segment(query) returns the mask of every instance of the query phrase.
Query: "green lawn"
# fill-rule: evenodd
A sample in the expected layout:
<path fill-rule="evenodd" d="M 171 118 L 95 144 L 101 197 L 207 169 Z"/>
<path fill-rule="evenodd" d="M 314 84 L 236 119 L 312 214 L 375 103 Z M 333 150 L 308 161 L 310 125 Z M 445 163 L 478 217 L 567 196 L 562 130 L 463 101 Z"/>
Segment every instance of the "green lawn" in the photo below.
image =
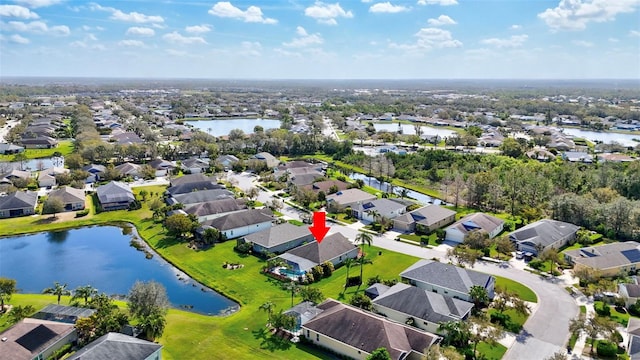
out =
<path fill-rule="evenodd" d="M 498 276 L 495 276 L 496 280 L 496 287 L 506 289 L 514 293 L 521 299 L 528 302 L 537 303 L 537 295 L 529 288 L 522 284 L 506 278 Z"/>
<path fill-rule="evenodd" d="M 434 247 L 440 245 L 437 241 L 437 234 L 433 233 L 429 235 L 403 234 L 399 235 L 400 238 L 415 242 L 419 244 L 422 242 L 422 238 L 425 237 L 428 239 L 427 244 Z"/>
<path fill-rule="evenodd" d="M 56 152 L 60 152 L 63 156 L 71 154 L 73 151 L 73 142 L 70 140 L 64 140 L 60 141 L 58 147 L 50 149 L 25 149 L 24 153 L 28 159 L 34 159 L 51 157 Z M 12 161 L 15 155 L 0 155 L 0 161 Z"/>
<path fill-rule="evenodd" d="M 605 304 L 601 301 L 595 301 L 594 303 L 594 307 L 600 309 L 604 306 L 609 306 L 610 310 L 610 314 L 609 318 L 613 321 L 618 323 L 626 327 L 628 323 L 630 316 L 628 313 L 623 313 L 616 310 L 615 306 L 603 305 Z"/>
<path fill-rule="evenodd" d="M 506 352 L 507 348 L 499 343 L 494 346 L 483 342 L 478 344 L 477 349 L 478 353 L 484 355 L 484 359 L 491 360 L 498 360 L 502 358 Z"/>
<path fill-rule="evenodd" d="M 521 326 L 523 326 L 527 319 L 528 319 L 529 315 L 526 315 L 520 314 L 511 309 L 504 311 L 504 314 L 510 315 L 509 316 L 512 322 L 517 324 Z M 492 313 L 497 313 L 497 310 L 493 309 L 489 309 L 488 312 L 489 317 Z"/>

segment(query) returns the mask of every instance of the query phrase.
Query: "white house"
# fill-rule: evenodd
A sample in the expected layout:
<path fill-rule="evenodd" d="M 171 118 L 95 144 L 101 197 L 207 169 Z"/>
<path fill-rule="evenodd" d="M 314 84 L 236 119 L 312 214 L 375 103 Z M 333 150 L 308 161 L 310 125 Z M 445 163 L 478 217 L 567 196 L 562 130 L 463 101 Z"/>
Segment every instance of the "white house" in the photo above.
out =
<path fill-rule="evenodd" d="M 255 209 L 249 209 L 242 211 L 236 212 L 203 222 L 201 227 L 196 231 L 203 234 L 205 230 L 209 227 L 217 229 L 220 232 L 228 239 L 236 238 L 248 235 L 271 227 L 274 219 L 272 214 L 268 213 L 268 210 L 263 209 L 259 210 Z"/>
<path fill-rule="evenodd" d="M 393 219 L 404 213 L 406 210 L 406 205 L 400 203 L 392 200 L 383 198 L 354 205 L 352 208 L 352 213 L 353 217 L 366 221 L 373 222 L 382 217 L 389 219 Z"/>

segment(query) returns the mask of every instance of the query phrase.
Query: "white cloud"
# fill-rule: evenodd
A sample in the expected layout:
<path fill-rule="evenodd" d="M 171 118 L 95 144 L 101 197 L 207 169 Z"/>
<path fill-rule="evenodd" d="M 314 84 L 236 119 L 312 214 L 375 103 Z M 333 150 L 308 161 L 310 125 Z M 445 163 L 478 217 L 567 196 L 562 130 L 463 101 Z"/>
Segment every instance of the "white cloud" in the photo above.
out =
<path fill-rule="evenodd" d="M 578 46 L 585 47 L 592 47 L 595 45 L 591 42 L 582 40 L 575 40 L 571 42 L 573 43 L 573 44 Z"/>
<path fill-rule="evenodd" d="M 463 46 L 462 42 L 456 39 L 454 39 L 450 31 L 445 30 L 438 28 L 421 28 L 414 36 L 418 38 L 415 44 L 402 44 L 390 43 L 390 47 L 399 49 L 412 51 L 425 50 L 430 50 L 436 48 L 455 48 Z"/>
<path fill-rule="evenodd" d="M 511 26 L 510 29 L 513 30 L 518 30 L 522 29 L 522 26 L 517 24 L 515 24 Z"/>
<path fill-rule="evenodd" d="M 341 7 L 339 3 L 331 4 L 326 4 L 320 1 L 316 1 L 315 4 L 305 9 L 305 15 L 312 18 L 316 19 L 320 23 L 331 25 L 337 25 L 337 21 L 336 18 L 353 18 L 353 13 L 350 11 L 346 11 Z"/>
<path fill-rule="evenodd" d="M 376 13 L 397 13 L 407 11 L 410 9 L 406 7 L 399 5 L 393 5 L 389 2 L 385 2 L 383 3 L 377 3 L 373 5 L 369 8 L 369 12 Z"/>
<path fill-rule="evenodd" d="M 186 44 L 197 44 L 195 43 L 203 44 L 207 44 L 207 43 L 202 37 L 198 37 L 194 36 L 192 37 L 184 36 L 174 31 L 174 32 L 163 35 L 163 39 L 171 43 Z"/>
<path fill-rule="evenodd" d="M 417 4 L 420 5 L 434 5 L 447 6 L 456 5 L 458 4 L 457 0 L 418 0 Z"/>
<path fill-rule="evenodd" d="M 126 13 L 118 9 L 110 7 L 104 7 L 98 4 L 92 4 L 91 7 L 92 10 L 98 10 L 112 13 L 110 19 L 121 21 L 137 23 L 163 23 L 165 19 L 161 16 L 151 15 L 146 15 L 141 13 L 135 12 Z"/>
<path fill-rule="evenodd" d="M 640 2 L 637 0 L 561 0 L 558 6 L 552 9 L 548 8 L 543 12 L 538 14 L 538 17 L 544 21 L 549 27 L 555 30 L 584 30 L 589 22 L 604 22 L 614 20 L 617 14 L 634 12 L 636 7 Z"/>
<path fill-rule="evenodd" d="M 9 36 L 9 40 L 12 42 L 20 44 L 26 44 L 30 43 L 29 39 L 28 39 L 17 34 L 16 34 Z"/>
<path fill-rule="evenodd" d="M 62 25 L 54 26 L 50 27 L 42 21 L 33 21 L 28 23 L 16 21 L 11 21 L 5 24 L 2 24 L 2 28 L 5 28 L 13 31 L 34 33 L 41 34 L 47 33 L 47 34 L 59 36 L 67 36 L 70 34 L 70 30 L 68 26 Z"/>
<path fill-rule="evenodd" d="M 62 2 L 62 0 L 15 0 L 13 1 L 17 3 L 31 8 L 35 8 L 46 7 L 57 4 Z"/>
<path fill-rule="evenodd" d="M 155 35 L 155 31 L 151 28 L 143 27 L 131 27 L 126 31 L 126 35 L 145 36 L 153 36 Z"/>
<path fill-rule="evenodd" d="M 363 4 L 364 3 L 370 3 L 374 0 L 361 0 Z"/>
<path fill-rule="evenodd" d="M 298 37 L 294 38 L 291 42 L 282 43 L 283 46 L 288 47 L 292 47 L 296 48 L 305 47 L 312 45 L 319 45 L 324 42 L 323 38 L 318 33 L 314 34 L 308 34 L 304 28 L 299 25 L 296 30 Z"/>
<path fill-rule="evenodd" d="M 632 30 L 629 32 L 629 36 L 636 37 L 640 37 L 640 31 L 636 30 Z"/>
<path fill-rule="evenodd" d="M 105 46 L 101 44 L 91 44 L 85 41 L 89 39 L 85 39 L 84 41 L 75 41 L 71 43 L 70 42 L 70 46 L 80 48 L 95 50 L 106 50 Z"/>
<path fill-rule="evenodd" d="M 186 32 L 191 33 L 199 34 L 206 33 L 211 31 L 211 26 L 206 24 L 201 24 L 203 25 L 186 26 L 185 29 Z"/>
<path fill-rule="evenodd" d="M 25 7 L 17 5 L 0 5 L 0 16 L 10 17 L 14 17 L 26 19 L 38 19 L 39 17 L 38 15 Z"/>
<path fill-rule="evenodd" d="M 241 49 L 239 53 L 242 55 L 247 56 L 252 56 L 256 57 L 261 56 L 262 45 L 258 42 L 243 41 L 241 44 Z"/>
<path fill-rule="evenodd" d="M 144 47 L 145 45 L 146 44 L 142 41 L 138 40 L 134 40 L 126 39 L 127 40 L 122 40 L 118 42 L 118 45 L 128 47 Z"/>
<path fill-rule="evenodd" d="M 237 19 L 245 22 L 252 23 L 276 24 L 278 20 L 271 18 L 265 18 L 260 8 L 256 6 L 250 6 L 244 11 L 228 2 L 217 2 L 208 12 L 209 14 L 220 17 Z"/>
<path fill-rule="evenodd" d="M 528 39 L 528 35 L 514 35 L 508 38 L 492 38 L 480 40 L 482 44 L 494 46 L 500 48 L 513 48 L 522 46 L 524 42 Z"/>
<path fill-rule="evenodd" d="M 619 39 L 611 37 L 612 38 L 608 38 L 608 41 L 611 42 L 615 43 L 619 42 Z"/>
<path fill-rule="evenodd" d="M 428 19 L 428 24 L 432 26 L 454 25 L 458 23 L 455 21 L 450 17 L 446 15 L 441 15 L 437 18 L 434 18 Z"/>

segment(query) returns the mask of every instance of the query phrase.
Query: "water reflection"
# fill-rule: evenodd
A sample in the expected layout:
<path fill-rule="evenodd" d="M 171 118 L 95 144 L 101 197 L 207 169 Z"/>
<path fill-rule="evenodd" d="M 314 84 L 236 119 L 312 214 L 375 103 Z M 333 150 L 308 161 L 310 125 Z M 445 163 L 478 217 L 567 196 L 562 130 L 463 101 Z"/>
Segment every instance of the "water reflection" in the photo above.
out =
<path fill-rule="evenodd" d="M 65 230 L 61 231 L 54 231 L 47 233 L 46 234 L 47 241 L 50 243 L 55 243 L 60 244 L 66 241 L 69 235 L 69 231 L 68 230 Z"/>

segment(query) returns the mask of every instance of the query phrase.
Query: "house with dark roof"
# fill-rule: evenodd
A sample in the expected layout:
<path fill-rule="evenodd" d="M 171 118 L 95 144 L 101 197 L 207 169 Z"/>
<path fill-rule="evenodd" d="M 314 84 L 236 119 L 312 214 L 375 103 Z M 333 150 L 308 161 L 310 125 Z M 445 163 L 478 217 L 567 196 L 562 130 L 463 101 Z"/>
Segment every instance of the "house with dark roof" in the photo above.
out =
<path fill-rule="evenodd" d="M 136 200 L 130 186 L 121 182 L 112 181 L 107 184 L 100 186 L 96 189 L 97 196 L 103 211 L 107 211 L 124 209 L 128 209 L 130 204 Z"/>
<path fill-rule="evenodd" d="M 65 345 L 70 344 L 77 340 L 77 334 L 74 325 L 70 324 L 30 318 L 25 318 L 0 334 L 0 360 L 22 360 L 47 359 L 59 349 Z"/>
<path fill-rule="evenodd" d="M 495 278 L 487 274 L 432 260 L 426 260 L 424 259 L 417 262 L 405 270 L 400 274 L 401 278 L 410 284 L 416 286 L 421 289 L 466 301 L 472 301 L 469 292 L 472 286 L 480 286 L 484 288 L 491 299 L 493 299 L 495 294 Z"/>
<path fill-rule="evenodd" d="M 376 312 L 385 316 L 392 320 L 402 323 L 407 323 L 408 319 L 412 319 L 412 325 L 422 329 L 434 333 L 439 333 L 438 327 L 443 323 L 450 321 L 457 321 L 464 320 L 468 318 L 474 305 L 470 302 L 437 293 L 399 282 L 381 294 L 373 300 L 373 307 Z"/>
<path fill-rule="evenodd" d="M 455 219 L 456 212 L 452 210 L 433 204 L 431 204 L 404 214 L 399 216 L 394 219 L 394 228 L 401 231 L 408 232 L 427 233 L 443 227 L 453 222 Z"/>
<path fill-rule="evenodd" d="M 271 227 L 274 219 L 272 213 L 266 209 L 249 209 L 229 214 L 210 220 L 203 222 L 201 227 L 196 230 L 197 234 L 201 236 L 207 228 L 215 228 L 228 239 L 232 239 L 248 235 Z"/>
<path fill-rule="evenodd" d="M 65 211 L 72 211 L 81 210 L 85 208 L 85 193 L 83 189 L 78 189 L 68 186 L 64 186 L 50 192 L 48 196 L 51 198 L 57 198 L 63 203 Z"/>
<path fill-rule="evenodd" d="M 543 219 L 527 225 L 509 234 L 510 240 L 514 242 L 518 250 L 538 255 L 538 249 L 544 251 L 551 248 L 558 249 L 568 244 L 571 240 L 575 239 L 579 227 L 573 224 L 549 219 Z"/>
<path fill-rule="evenodd" d="M 28 191 L 17 191 L 17 192 L 2 196 L 0 196 L 0 218 L 16 217 L 21 216 L 31 215 L 35 214 L 35 208 L 37 204 L 38 196 L 36 192 Z"/>
<path fill-rule="evenodd" d="M 192 158 L 181 161 L 181 167 L 183 171 L 189 174 L 205 173 L 209 168 L 209 159 L 195 158 Z"/>
<path fill-rule="evenodd" d="M 313 192 L 318 192 L 322 191 L 326 195 L 330 194 L 333 189 L 333 193 L 340 191 L 343 191 L 349 188 L 349 184 L 343 181 L 335 180 L 327 180 L 325 181 L 321 181 L 315 182 L 309 185 L 303 186 L 303 189 L 310 190 L 315 191 Z"/>
<path fill-rule="evenodd" d="M 313 236 L 307 226 L 297 226 L 286 222 L 246 236 L 238 241 L 241 243 L 251 243 L 253 252 L 258 254 L 269 253 L 279 254 L 307 243 L 315 241 Z"/>
<path fill-rule="evenodd" d="M 197 173 L 195 174 L 189 174 L 177 177 L 171 178 L 170 181 L 170 186 L 177 186 L 191 183 L 208 182 L 206 181 L 215 183 L 216 181 L 215 179 L 207 176 L 201 173 Z"/>
<path fill-rule="evenodd" d="M 121 145 L 142 144 L 144 141 L 134 132 L 127 131 L 127 132 L 118 133 L 111 136 L 111 140 L 112 140 L 118 144 Z"/>
<path fill-rule="evenodd" d="M 176 167 L 174 163 L 161 159 L 155 159 L 148 163 L 154 170 L 155 168 L 155 176 L 157 177 L 161 177 L 169 175 L 173 172 Z"/>
<path fill-rule="evenodd" d="M 348 258 L 356 259 L 358 252 L 358 247 L 340 233 L 336 233 L 325 237 L 322 242 L 313 241 L 304 245 L 295 248 L 284 253 L 279 256 L 282 259 L 297 272 L 301 273 L 310 271 L 314 267 L 328 261 L 332 263 L 336 267 L 342 264 Z"/>
<path fill-rule="evenodd" d="M 640 268 L 640 243 L 631 241 L 625 242 L 618 242 L 597 246 L 593 246 L 577 249 L 564 251 L 564 256 L 568 263 L 573 265 L 575 270 L 587 268 L 597 270 L 605 276 L 616 276 L 622 272 L 626 273 L 633 272 Z"/>
<path fill-rule="evenodd" d="M 353 207 L 359 204 L 372 201 L 377 199 L 377 196 L 368 193 L 359 189 L 352 188 L 329 195 L 326 197 L 327 203 L 327 208 L 329 211 L 336 212 L 341 211 L 348 207 Z"/>
<path fill-rule="evenodd" d="M 13 181 L 17 179 L 22 179 L 26 180 L 30 179 L 31 175 L 30 171 L 25 171 L 16 169 L 12 169 L 12 170 L 1 175 L 0 176 L 0 183 L 11 184 L 13 184 Z"/>
<path fill-rule="evenodd" d="M 207 220 L 211 220 L 228 214 L 245 210 L 248 208 L 244 199 L 224 198 L 223 199 L 215 200 L 201 203 L 197 203 L 187 207 L 184 209 L 184 213 L 193 215 L 198 218 L 198 222 L 202 222 Z"/>
<path fill-rule="evenodd" d="M 172 186 L 167 189 L 167 193 L 173 196 L 195 192 L 209 190 L 216 190 L 225 189 L 225 186 L 214 182 L 211 180 L 204 180 L 204 181 L 184 183 Z"/>
<path fill-rule="evenodd" d="M 371 299 L 372 300 L 373 300 L 388 290 L 390 287 L 386 285 L 379 283 L 375 283 L 367 288 L 366 290 L 365 288 L 365 295 Z"/>
<path fill-rule="evenodd" d="M 167 203 L 171 205 L 173 204 L 180 203 L 184 204 L 185 206 L 219 200 L 223 199 L 227 199 L 234 198 L 234 193 L 224 188 L 215 188 L 210 190 L 202 190 L 189 192 L 173 195 L 167 198 Z M 186 184 L 180 187 L 187 187 L 191 184 Z"/>
<path fill-rule="evenodd" d="M 444 230 L 446 231 L 445 240 L 459 243 L 463 243 L 467 234 L 474 231 L 481 231 L 487 233 L 490 239 L 494 238 L 496 236 L 503 230 L 504 220 L 484 213 L 474 213 L 466 216 L 449 226 Z"/>
<path fill-rule="evenodd" d="M 136 164 L 128 162 L 119 165 L 114 167 L 114 168 L 121 176 L 126 177 L 128 176 L 133 178 L 138 177 L 142 177 L 141 171 L 142 167 L 141 165 Z"/>
<path fill-rule="evenodd" d="M 25 148 L 21 146 L 16 145 L 7 143 L 0 143 L 0 154 L 4 155 L 8 155 L 20 153 L 24 152 Z"/>
<path fill-rule="evenodd" d="M 91 175 L 84 181 L 87 183 L 93 183 L 98 181 L 101 180 L 102 176 L 106 171 L 106 167 L 104 165 L 94 164 L 90 164 L 83 167 L 82 166 L 82 170 L 86 171 Z"/>
<path fill-rule="evenodd" d="M 236 156 L 232 155 L 221 155 L 216 158 L 215 162 L 221 164 L 224 170 L 230 170 L 233 165 L 239 161 L 239 160 Z"/>
<path fill-rule="evenodd" d="M 88 344 L 77 352 L 66 359 L 70 360 L 161 360 L 161 352 L 163 345 L 123 334 L 111 332 L 102 336 Z"/>
<path fill-rule="evenodd" d="M 358 219 L 371 222 L 374 222 L 381 218 L 393 219 L 403 214 L 406 210 L 406 205 L 396 201 L 384 198 L 356 204 L 352 207 L 352 216 Z"/>
<path fill-rule="evenodd" d="M 48 136 L 37 136 L 35 137 L 22 138 L 20 141 L 22 145 L 26 148 L 42 149 L 46 148 L 47 149 L 54 148 L 58 146 L 58 141 L 55 139 Z"/>
<path fill-rule="evenodd" d="M 53 304 L 49 304 L 31 317 L 37 319 L 66 323 L 71 324 L 75 324 L 78 319 L 88 317 L 95 313 L 95 309 L 61 305 Z"/>
<path fill-rule="evenodd" d="M 343 304 L 331 298 L 316 307 L 323 311 L 302 326 L 302 333 L 308 342 L 316 346 L 327 349 L 341 356 L 356 359 L 365 359 L 375 350 L 382 347 L 386 348 L 393 360 L 420 359 L 429 348 L 440 341 L 440 337 L 422 330 L 389 320 L 381 316 L 373 314 L 352 306 Z"/>

